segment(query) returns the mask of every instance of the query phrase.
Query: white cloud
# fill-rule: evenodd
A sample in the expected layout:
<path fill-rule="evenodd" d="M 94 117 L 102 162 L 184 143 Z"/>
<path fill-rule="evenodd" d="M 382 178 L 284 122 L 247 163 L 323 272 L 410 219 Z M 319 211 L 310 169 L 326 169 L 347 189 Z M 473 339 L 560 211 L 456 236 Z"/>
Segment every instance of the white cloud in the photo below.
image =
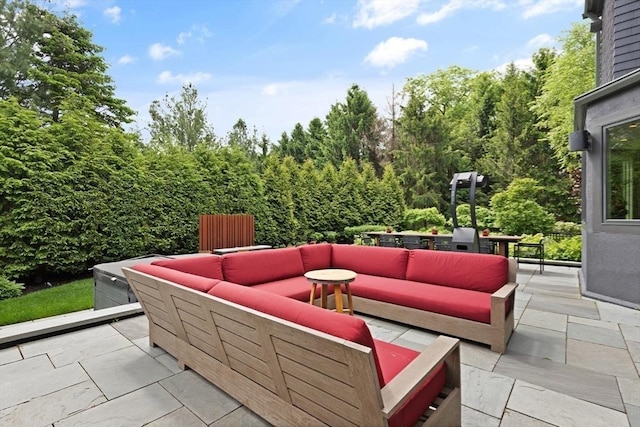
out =
<path fill-rule="evenodd" d="M 324 19 L 323 18 L 323 23 L 328 24 L 333 24 L 335 23 L 337 18 L 337 14 L 334 12 L 333 14 L 328 17 Z"/>
<path fill-rule="evenodd" d="M 67 8 L 72 9 L 76 9 L 86 5 L 87 1 L 85 0 L 52 0 L 51 4 L 54 8 L 55 9 L 63 9 Z"/>
<path fill-rule="evenodd" d="M 267 85 L 262 88 L 262 94 L 268 96 L 275 96 L 279 95 L 288 94 L 287 89 L 289 85 L 286 83 L 272 83 Z"/>
<path fill-rule="evenodd" d="M 197 72 L 189 74 L 178 74 L 174 75 L 169 71 L 162 71 L 156 80 L 158 84 L 180 83 L 182 84 L 191 83 L 195 85 L 211 79 L 213 74 L 201 72 Z"/>
<path fill-rule="evenodd" d="M 121 17 L 121 8 L 117 6 L 113 6 L 104 10 L 103 13 L 112 23 L 116 23 L 120 21 Z"/>
<path fill-rule="evenodd" d="M 417 23 L 421 25 L 427 25 L 435 23 L 445 19 L 461 9 L 481 9 L 490 8 L 494 10 L 503 10 L 507 5 L 501 0 L 450 0 L 442 6 L 437 11 L 418 15 L 417 19 Z"/>
<path fill-rule="evenodd" d="M 401 1 L 379 0 L 359 0 L 358 3 L 356 16 L 353 25 L 355 28 L 362 27 L 370 29 L 380 26 L 388 25 L 394 22 L 404 18 L 414 13 L 419 6 L 420 0 L 407 0 Z"/>
<path fill-rule="evenodd" d="M 180 54 L 181 52 L 169 46 L 164 45 L 160 43 L 155 43 L 148 48 L 149 55 L 152 59 L 157 60 L 162 60 L 170 56 L 175 56 Z"/>
<path fill-rule="evenodd" d="M 549 34 L 544 33 L 536 36 L 527 42 L 527 48 L 531 50 L 536 51 L 541 48 L 546 47 L 552 47 L 555 43 L 555 39 Z"/>
<path fill-rule="evenodd" d="M 137 58 L 136 58 L 128 54 L 123 56 L 118 59 L 117 63 L 121 65 L 126 65 L 135 62 Z"/>
<path fill-rule="evenodd" d="M 190 29 L 191 30 L 180 32 L 175 41 L 179 44 L 177 45 L 182 45 L 186 43 L 189 39 L 193 38 L 199 42 L 204 44 L 205 39 L 209 38 L 213 35 L 209 29 L 204 25 L 193 24 Z"/>
<path fill-rule="evenodd" d="M 520 0 L 519 4 L 525 8 L 521 16 L 526 19 L 541 15 L 555 13 L 561 11 L 584 7 L 584 0 Z"/>
<path fill-rule="evenodd" d="M 536 68 L 531 57 L 523 58 L 503 63 L 494 69 L 500 73 L 505 73 L 510 63 L 513 63 L 517 69 L 524 70 L 530 70 Z"/>
<path fill-rule="evenodd" d="M 373 66 L 379 68 L 392 68 L 407 61 L 410 57 L 420 51 L 427 51 L 428 45 L 426 41 L 413 38 L 408 38 L 392 37 L 387 40 L 378 44 L 367 56 L 364 61 Z"/>

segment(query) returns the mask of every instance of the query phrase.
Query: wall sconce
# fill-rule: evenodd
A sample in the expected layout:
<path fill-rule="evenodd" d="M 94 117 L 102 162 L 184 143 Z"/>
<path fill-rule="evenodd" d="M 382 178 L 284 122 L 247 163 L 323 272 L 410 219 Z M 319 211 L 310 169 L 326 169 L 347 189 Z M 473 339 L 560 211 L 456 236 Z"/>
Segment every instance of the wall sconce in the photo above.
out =
<path fill-rule="evenodd" d="M 583 130 L 579 131 L 572 132 L 569 136 L 569 151 L 582 151 L 590 149 L 590 136 L 589 131 Z"/>

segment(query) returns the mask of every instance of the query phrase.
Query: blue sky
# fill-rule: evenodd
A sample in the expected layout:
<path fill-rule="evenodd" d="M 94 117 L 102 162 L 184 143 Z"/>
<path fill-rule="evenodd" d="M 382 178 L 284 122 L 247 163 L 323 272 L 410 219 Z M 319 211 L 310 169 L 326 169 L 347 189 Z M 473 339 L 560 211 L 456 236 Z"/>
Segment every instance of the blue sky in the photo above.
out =
<path fill-rule="evenodd" d="M 105 48 L 103 54 L 110 67 L 108 71 L 116 83 L 116 94 L 138 113 L 136 126 L 145 133 L 150 102 L 167 94 L 177 95 L 183 83 L 191 81 L 197 88 L 201 99 L 207 101 L 209 120 L 218 136 L 225 136 L 239 117 L 261 133 L 265 131 L 274 143 L 283 131 L 290 132 L 297 121 L 306 126 L 313 117 L 325 118 L 332 104 L 345 99 L 347 90 L 353 82 L 365 89 L 382 114 L 394 85 L 399 91 L 407 78 L 457 65 L 481 71 L 504 68 L 511 60 L 524 67 L 530 62 L 531 54 L 541 47 L 558 47 L 557 38 L 575 22 L 580 22 L 584 0 L 213 0 L 54 0 L 59 10 L 66 9 L 78 15 L 81 24 L 93 33 L 95 42 Z"/>

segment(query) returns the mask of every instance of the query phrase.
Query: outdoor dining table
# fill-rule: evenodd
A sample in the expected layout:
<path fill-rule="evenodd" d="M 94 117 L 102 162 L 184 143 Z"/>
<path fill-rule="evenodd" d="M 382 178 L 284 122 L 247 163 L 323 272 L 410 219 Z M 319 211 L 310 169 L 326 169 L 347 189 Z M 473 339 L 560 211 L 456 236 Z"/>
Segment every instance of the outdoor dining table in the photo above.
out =
<path fill-rule="evenodd" d="M 391 235 L 395 237 L 412 236 L 416 236 L 428 240 L 428 248 L 432 250 L 434 249 L 434 241 L 437 236 L 451 238 L 452 234 L 435 234 L 428 232 L 418 232 L 412 231 L 392 232 L 390 233 L 382 231 L 372 231 L 370 232 L 365 232 L 362 234 L 375 238 L 376 242 L 380 235 Z M 497 243 L 498 249 L 498 254 L 509 258 L 509 243 L 516 243 L 522 240 L 522 236 L 500 235 L 494 235 L 484 236 L 480 235 L 479 238 L 488 240 Z"/>

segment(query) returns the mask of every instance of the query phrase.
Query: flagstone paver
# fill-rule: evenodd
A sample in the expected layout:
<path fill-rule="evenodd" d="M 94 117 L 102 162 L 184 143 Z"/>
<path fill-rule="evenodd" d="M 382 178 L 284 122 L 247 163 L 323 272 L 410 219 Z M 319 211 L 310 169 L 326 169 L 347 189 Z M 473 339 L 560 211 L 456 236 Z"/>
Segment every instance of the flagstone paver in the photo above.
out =
<path fill-rule="evenodd" d="M 567 333 L 568 338 L 600 344 L 612 347 L 623 348 L 627 348 L 621 332 L 603 328 L 592 326 L 575 323 L 571 323 L 568 328 Z"/>
<path fill-rule="evenodd" d="M 146 425 L 146 427 L 206 427 L 206 424 L 184 406 Z"/>
<path fill-rule="evenodd" d="M 4 349 L 0 350 L 0 366 L 11 362 L 17 361 L 22 359 L 22 356 L 17 346 L 13 346 L 15 347 L 11 347 Z"/>
<path fill-rule="evenodd" d="M 555 425 L 544 422 L 509 409 L 507 409 L 504 414 L 501 422 L 500 427 L 552 427 Z"/>
<path fill-rule="evenodd" d="M 612 375 L 630 378 L 638 378 L 638 374 L 628 351 L 624 349 L 614 348 L 608 346 L 577 340 L 567 339 L 567 364 L 580 367 L 607 374 Z"/>
<path fill-rule="evenodd" d="M 132 346 L 115 351 L 81 362 L 81 364 L 92 379 L 109 399 L 125 394 L 171 376 L 172 372 L 139 348 Z"/>
<path fill-rule="evenodd" d="M 501 417 L 515 381 L 511 378 L 462 364 L 462 382 L 464 385 L 462 388 L 462 403 L 466 406 L 497 418 Z"/>
<path fill-rule="evenodd" d="M 509 352 L 513 351 L 519 353 L 528 354 L 543 359 L 553 360 L 557 362 L 564 363 L 566 354 L 565 350 L 566 346 L 566 333 L 520 324 L 519 324 L 511 338 L 507 348 Z"/>
<path fill-rule="evenodd" d="M 561 426 L 578 426 L 601 427 L 628 426 L 628 419 L 624 413 L 610 409 L 528 383 L 517 379 L 507 405 L 508 408 L 551 424 Z"/>
<path fill-rule="evenodd" d="M 562 314 L 552 313 L 528 308 L 520 318 L 519 324 L 527 325 L 562 332 L 566 332 L 567 328 L 567 316 Z"/>
<path fill-rule="evenodd" d="M 462 408 L 462 426 L 467 426 L 471 427 L 475 426 L 492 427 L 499 427 L 500 423 L 500 419 L 488 415 L 463 405 Z"/>

